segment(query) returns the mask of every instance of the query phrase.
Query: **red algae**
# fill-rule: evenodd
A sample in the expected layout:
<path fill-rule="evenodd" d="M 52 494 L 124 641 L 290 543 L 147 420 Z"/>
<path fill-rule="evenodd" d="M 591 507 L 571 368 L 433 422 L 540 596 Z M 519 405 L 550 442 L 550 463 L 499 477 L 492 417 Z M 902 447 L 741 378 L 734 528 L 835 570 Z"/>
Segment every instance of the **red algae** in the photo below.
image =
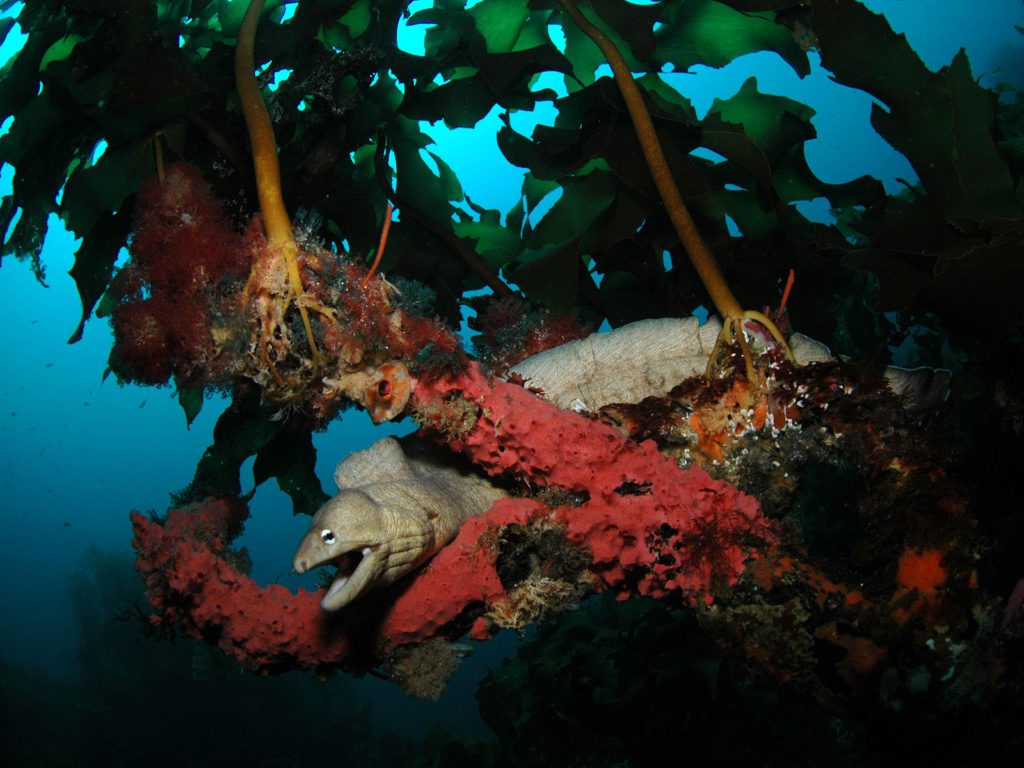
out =
<path fill-rule="evenodd" d="M 111 368 L 121 380 L 158 385 L 174 378 L 177 385 L 205 387 L 226 382 L 231 362 L 222 354 L 224 329 L 219 332 L 214 329 L 232 322 L 238 311 L 237 301 L 233 298 L 248 272 L 249 259 L 216 198 L 197 170 L 184 162 L 169 166 L 162 183 L 154 177 L 140 189 L 135 225 L 130 245 L 131 260 L 112 282 L 109 293 L 114 305 L 111 311 L 115 340 L 110 359 Z"/>

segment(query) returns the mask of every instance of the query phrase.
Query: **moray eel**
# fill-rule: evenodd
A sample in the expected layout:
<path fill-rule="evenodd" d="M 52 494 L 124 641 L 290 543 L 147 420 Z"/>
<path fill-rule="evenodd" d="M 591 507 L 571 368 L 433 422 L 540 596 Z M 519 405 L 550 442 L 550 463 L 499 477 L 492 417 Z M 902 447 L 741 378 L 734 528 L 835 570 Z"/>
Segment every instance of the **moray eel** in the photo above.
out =
<path fill-rule="evenodd" d="M 293 559 L 294 570 L 300 574 L 322 565 L 337 565 L 337 574 L 320 603 L 325 610 L 336 612 L 371 589 L 392 584 L 430 559 L 455 536 L 465 519 L 484 512 L 506 493 L 480 474 L 473 472 L 468 464 L 463 467 L 452 466 L 457 457 L 420 440 L 408 437 L 401 442 L 389 436 L 341 461 L 334 475 L 340 492 L 316 511 L 309 530 L 299 544 Z"/>

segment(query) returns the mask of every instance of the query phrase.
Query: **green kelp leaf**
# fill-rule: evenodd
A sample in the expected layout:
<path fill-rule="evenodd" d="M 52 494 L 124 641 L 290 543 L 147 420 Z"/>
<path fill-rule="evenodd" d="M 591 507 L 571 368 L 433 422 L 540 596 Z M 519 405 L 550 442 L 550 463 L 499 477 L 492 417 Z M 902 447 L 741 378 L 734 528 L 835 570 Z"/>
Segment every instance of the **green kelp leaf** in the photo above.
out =
<path fill-rule="evenodd" d="M 888 364 L 891 358 L 888 345 L 891 335 L 892 327 L 877 308 L 878 279 L 869 272 L 852 271 L 843 276 L 834 309 L 835 329 L 829 340 L 828 345 L 834 354 L 851 357 L 857 360 Z"/>
<path fill-rule="evenodd" d="M 270 442 L 281 429 L 281 422 L 273 421 L 274 408 L 259 405 L 259 394 L 254 392 L 249 394 L 236 394 L 232 404 L 220 415 L 214 429 L 214 442 L 204 453 L 198 464 L 189 491 L 189 499 L 196 500 L 209 496 L 237 495 L 241 494 L 240 471 L 242 463 Z"/>
<path fill-rule="evenodd" d="M 757 195 L 743 189 L 713 188 L 696 200 L 695 204 L 704 216 L 713 221 L 718 222 L 721 229 L 726 231 L 725 216 L 730 216 L 735 222 L 743 237 L 758 238 L 766 237 L 779 228 L 779 222 L 774 212 L 764 210 L 759 203 Z"/>
<path fill-rule="evenodd" d="M 10 115 L 16 115 L 27 106 L 32 104 L 39 96 L 39 65 L 47 50 L 67 32 L 61 18 L 55 17 L 41 20 L 38 26 L 32 28 L 28 38 L 20 51 L 0 71 L 0 121 Z"/>
<path fill-rule="evenodd" d="M 78 34 L 73 33 L 64 36 L 52 44 L 44 54 L 39 64 L 39 69 L 41 72 L 46 70 L 52 62 L 65 60 L 70 56 L 76 45 L 86 38 Z"/>
<path fill-rule="evenodd" d="M 902 190 L 898 195 L 886 198 L 883 204 L 865 212 L 860 223 L 861 227 L 873 243 L 896 250 L 925 253 L 936 252 L 955 245 L 963 240 L 963 233 L 944 218 L 920 188 Z"/>
<path fill-rule="evenodd" d="M 255 455 L 254 478 L 257 485 L 276 476 L 282 489 L 291 496 L 296 513 L 311 513 L 326 498 L 314 473 L 315 456 L 309 428 L 293 418 L 286 421 L 279 419 L 275 408 L 261 405 L 259 393 L 252 391 L 245 393 L 236 392 L 233 402 L 220 416 L 214 429 L 214 442 L 205 452 L 197 466 L 195 475 L 187 493 L 187 499 L 201 499 L 207 496 L 237 495 L 241 493 L 240 469 L 246 459 Z"/>
<path fill-rule="evenodd" d="M 424 149 L 432 142 L 429 136 L 420 131 L 417 123 L 397 115 L 389 127 L 389 135 L 393 143 L 396 172 L 396 193 L 401 201 L 411 205 L 429 217 L 439 226 L 448 227 L 447 222 L 451 220 L 451 207 L 447 198 L 435 193 L 439 184 L 439 176 L 428 166 L 419 150 Z"/>
<path fill-rule="evenodd" d="M 995 92 L 981 88 L 973 78 L 966 53 L 962 48 L 945 71 L 953 109 L 952 122 L 957 151 L 955 160 L 961 188 L 965 199 L 950 212 L 953 218 L 982 222 L 992 219 L 1019 219 L 1022 213 L 1021 203 L 1017 198 L 1009 168 L 992 135 L 998 97 Z"/>
<path fill-rule="evenodd" d="M 489 44 L 487 50 L 490 53 L 516 53 L 540 47 L 553 47 L 548 29 L 551 17 L 551 11 L 531 9 L 531 11 L 519 28 L 517 36 L 508 48 L 491 48 Z M 502 0 L 495 0 L 494 10 L 499 12 L 505 4 Z M 471 15 L 484 3 L 481 3 L 469 11 Z"/>
<path fill-rule="evenodd" d="M 105 212 L 117 210 L 128 196 L 137 192 L 143 182 L 154 171 L 148 144 L 133 144 L 114 148 L 108 148 L 95 165 L 77 168 L 69 177 L 61 199 L 60 214 L 66 226 L 79 235 L 89 231 Z"/>
<path fill-rule="evenodd" d="M 930 193 L 943 201 L 955 201 L 958 195 L 955 177 L 950 174 L 954 143 L 949 123 L 949 101 L 940 77 L 929 72 L 903 35 L 895 35 L 883 15 L 874 13 L 853 0 L 822 0 L 814 3 L 811 22 L 820 43 L 820 51 L 823 65 L 835 73 L 843 84 L 866 91 L 886 103 L 888 110 L 877 105 L 872 111 L 871 124 L 907 158 L 921 177 Z M 941 159 L 941 165 L 930 169 L 932 161 Z"/>
<path fill-rule="evenodd" d="M 439 155 L 428 150 L 423 150 L 433 161 L 436 164 L 441 183 L 441 190 L 446 200 L 453 202 L 462 202 L 465 198 L 464 192 L 456 174 L 447 162 Z"/>
<path fill-rule="evenodd" d="M 461 3 L 455 3 L 423 8 L 411 15 L 407 22 L 407 26 L 422 25 L 429 25 L 424 34 L 424 54 L 426 59 L 438 62 L 445 62 L 462 41 L 471 37 L 483 48 L 483 41 Z"/>
<path fill-rule="evenodd" d="M 478 72 L 476 75 L 452 80 L 440 86 L 431 85 L 423 89 L 410 89 L 402 105 L 402 112 L 408 119 L 434 122 L 443 119 L 448 127 L 459 128 L 472 128 L 494 107 L 494 97 L 488 85 Z"/>
<path fill-rule="evenodd" d="M 991 133 L 996 97 L 980 87 L 971 77 L 966 56 L 959 53 L 952 64 L 937 73 L 929 72 L 902 34 L 895 34 L 882 15 L 876 15 L 852 0 L 815 0 L 811 22 L 819 40 L 823 63 L 845 84 L 863 89 L 885 103 L 872 108 L 872 126 L 911 162 L 927 192 L 949 217 L 988 218 L 994 203 L 997 217 L 1011 213 L 1014 205 L 1006 196 L 1007 173 Z"/>
<path fill-rule="evenodd" d="M 75 343 L 81 339 L 85 325 L 98 301 L 104 295 L 109 284 L 120 249 L 126 244 L 130 230 L 132 214 L 130 209 L 117 212 L 106 211 L 83 237 L 82 242 L 75 254 L 75 262 L 69 273 L 75 281 L 82 307 L 81 319 L 75 331 L 69 339 L 69 343 Z"/>
<path fill-rule="evenodd" d="M 245 13 L 248 7 L 248 3 L 237 2 L 237 0 L 216 0 L 217 14 L 220 24 L 221 29 L 226 36 L 233 38 L 237 38 Z"/>
<path fill-rule="evenodd" d="M 621 0 L 590 0 L 582 6 L 590 6 L 604 22 L 604 28 L 609 28 L 628 45 L 628 51 L 622 51 L 624 55 L 632 54 L 638 61 L 644 61 L 654 53 L 655 43 L 654 25 L 659 21 L 662 11 L 661 5 L 639 5 Z"/>
<path fill-rule="evenodd" d="M 788 98 L 760 93 L 755 77 L 746 80 L 736 94 L 728 99 L 716 99 L 701 125 L 710 130 L 738 129 L 763 152 L 768 163 L 772 165 L 795 145 L 816 137 L 816 132 L 810 122 L 815 113 L 812 108 Z"/>
<path fill-rule="evenodd" d="M 912 306 L 916 297 L 933 279 L 934 275 L 933 271 L 936 259 L 932 254 L 881 248 L 868 248 L 852 252 L 842 259 L 843 265 L 873 273 L 878 280 L 879 287 L 876 299 L 877 309 L 882 312 L 906 309 Z"/>
<path fill-rule="evenodd" d="M 720 130 L 706 129 L 701 132 L 700 142 L 703 147 L 723 156 L 733 168 L 740 170 L 753 182 L 766 201 L 770 200 L 772 187 L 773 173 L 771 165 L 761 149 L 742 132 L 734 130 Z"/>
<path fill-rule="evenodd" d="M 621 106 L 621 97 L 612 81 L 605 78 L 592 85 L 553 102 L 557 115 L 554 126 L 539 124 L 534 128 L 532 140 L 513 131 L 507 123 L 500 129 L 497 138 L 499 148 L 512 165 L 529 168 L 537 178 L 556 179 L 581 168 L 602 152 L 608 143 L 611 130 L 616 119 L 608 111 L 619 112 L 608 105 Z"/>
<path fill-rule="evenodd" d="M 293 514 L 313 514 L 329 497 L 323 490 L 315 471 L 316 451 L 313 445 L 311 431 L 307 428 L 296 428 L 285 425 L 278 434 L 257 453 L 253 469 L 255 485 L 259 485 L 272 477 L 276 478 L 279 486 L 293 501 Z"/>
<path fill-rule="evenodd" d="M 522 243 L 519 233 L 519 228 L 514 221 L 507 221 L 503 225 L 501 212 L 497 210 L 478 210 L 478 220 L 466 219 L 458 222 L 453 226 L 457 237 L 474 242 L 473 249 L 491 271 L 495 273 L 522 251 Z M 509 219 L 515 218 L 510 214 Z"/>
<path fill-rule="evenodd" d="M 635 321 L 651 317 L 654 310 L 648 284 L 632 272 L 618 271 L 610 271 L 605 273 L 599 288 L 602 297 L 612 313 L 608 319 L 615 327 Z"/>
<path fill-rule="evenodd" d="M 611 169 L 624 184 L 649 199 L 652 204 L 660 208 L 661 202 L 632 124 L 623 116 L 610 126 L 609 134 L 601 154 Z M 698 146 L 699 139 L 697 131 L 677 123 L 658 119 L 654 123 L 667 162 L 672 175 L 684 199 L 699 194 L 708 188 L 707 180 L 689 153 Z"/>
<path fill-rule="evenodd" d="M 656 116 L 689 126 L 694 126 L 698 123 L 696 113 L 690 100 L 681 94 L 658 74 L 647 74 L 638 78 L 637 82 L 643 92 L 650 100 L 649 107 L 652 117 Z"/>
<path fill-rule="evenodd" d="M 6 17 L 4 18 L 0 18 L 0 47 L 5 42 L 10 30 L 14 27 L 17 22 L 16 18 L 12 17 Z"/>
<path fill-rule="evenodd" d="M 596 0 L 592 2 L 581 2 L 577 4 L 580 11 L 612 40 L 633 72 L 649 71 L 652 67 L 644 61 L 653 53 L 653 27 L 661 13 L 660 7 L 651 5 L 643 6 L 630 4 L 621 0 Z M 572 72 L 582 85 L 589 86 L 595 81 L 594 74 L 597 69 L 608 64 L 597 45 L 572 21 L 566 12 L 562 11 L 551 20 L 560 18 L 566 39 L 565 55 L 572 63 Z"/>
<path fill-rule="evenodd" d="M 538 74 L 549 72 L 571 73 L 571 66 L 562 54 L 549 42 L 543 45 L 524 50 L 494 54 L 474 58 L 475 63 L 494 94 L 498 103 L 507 108 L 528 110 L 533 109 L 537 101 L 549 100 L 549 95 L 531 90 L 531 82 Z"/>
<path fill-rule="evenodd" d="M 322 25 L 315 39 L 326 49 L 336 51 L 344 51 L 352 46 L 353 42 L 349 27 L 339 21 L 338 23 Z"/>
<path fill-rule="evenodd" d="M 200 412 L 203 404 L 204 396 L 201 388 L 189 387 L 179 388 L 177 394 L 179 403 L 185 415 L 187 428 L 189 428 Z"/>
<path fill-rule="evenodd" d="M 482 287 L 482 283 L 453 251 L 451 242 L 437 235 L 429 228 L 413 222 L 418 222 L 407 207 L 403 213 L 404 221 L 396 221 L 392 226 L 385 255 L 386 260 L 391 253 L 395 260 L 393 270 L 397 275 L 417 281 L 429 287 L 436 295 L 435 312 L 449 324 L 457 326 L 460 318 L 460 297 L 463 291 Z"/>
<path fill-rule="evenodd" d="M 559 245 L 583 236 L 597 219 L 603 215 L 613 201 L 618 185 L 613 173 L 596 169 L 584 176 L 575 176 L 563 180 L 563 195 L 525 237 L 525 243 L 529 248 L 540 249 L 548 245 Z"/>
<path fill-rule="evenodd" d="M 545 179 L 538 179 L 532 172 L 528 172 L 524 178 L 522 190 L 522 196 L 526 213 L 532 213 L 538 205 L 545 197 L 556 189 L 560 189 L 560 185 L 556 181 Z"/>
<path fill-rule="evenodd" d="M 509 281 L 519 286 L 528 299 L 558 314 L 570 313 L 579 302 L 579 272 L 581 264 L 579 241 L 571 241 L 561 246 L 541 251 L 528 251 L 516 260 L 516 265 L 505 272 Z"/>
<path fill-rule="evenodd" d="M 634 240 L 638 231 L 651 214 L 650 201 L 645 200 L 628 188 L 620 186 L 615 192 L 612 202 L 594 224 L 585 232 L 581 241 L 581 248 L 584 253 L 595 253 L 609 250 L 621 243 Z"/>
<path fill-rule="evenodd" d="M 739 11 L 748 12 L 758 12 L 791 9 L 796 3 L 792 0 L 720 0 L 718 1 Z"/>
<path fill-rule="evenodd" d="M 564 50 L 565 56 L 571 64 L 571 75 L 584 89 L 594 84 L 596 79 L 595 74 L 600 67 L 607 66 L 607 61 L 597 46 L 572 20 L 568 15 L 562 13 L 562 26 L 566 40 Z M 577 87 L 571 78 L 567 78 L 567 86 L 571 94 Z"/>
<path fill-rule="evenodd" d="M 742 55 L 766 50 L 778 53 L 801 77 L 810 73 L 809 61 L 787 28 L 775 23 L 771 13 L 742 13 L 714 0 L 688 0 L 667 7 L 660 28 L 655 32 L 657 47 L 654 59 L 660 66 L 670 62 L 676 71 L 685 71 L 697 63 L 712 67 L 722 67 Z"/>
<path fill-rule="evenodd" d="M 514 50 L 516 42 L 519 38 L 524 24 L 530 13 L 528 0 L 484 0 L 467 11 L 480 35 L 484 39 L 487 53 L 504 53 Z"/>
<path fill-rule="evenodd" d="M 49 144 L 71 117 L 71 113 L 56 101 L 50 89 L 46 89 L 16 114 L 14 122 L 6 133 L 0 137 L 0 162 L 10 163 L 17 168 L 20 160 L 29 153 L 34 154 L 39 147 Z"/>
<path fill-rule="evenodd" d="M 212 96 L 207 85 L 196 76 L 178 48 L 170 49 L 158 40 L 147 39 L 123 51 L 115 89 L 116 109 L 156 110 L 162 116 L 174 111 L 163 104 L 179 102 L 190 97 Z"/>
<path fill-rule="evenodd" d="M 339 21 L 348 27 L 349 32 L 353 38 L 359 38 L 366 32 L 370 25 L 371 19 L 371 9 L 369 0 L 357 0 L 345 14 L 341 17 Z"/>
<path fill-rule="evenodd" d="M 761 205 L 766 211 L 773 206 L 772 201 L 776 194 L 783 202 L 828 197 L 834 207 L 854 205 L 870 205 L 884 198 L 884 188 L 877 180 L 865 176 L 845 184 L 834 185 L 823 182 L 815 176 L 806 163 L 803 145 L 816 134 L 810 122 L 815 110 L 787 98 L 763 94 L 757 90 L 755 78 L 746 81 L 736 95 L 730 99 L 716 101 L 703 121 L 701 139 L 704 146 L 724 156 L 753 179 L 761 196 Z M 752 231 L 764 231 L 767 221 L 752 223 Z M 746 207 L 748 213 L 759 218 L 752 208 Z"/>
<path fill-rule="evenodd" d="M 60 120 L 62 112 L 46 110 L 47 120 L 39 122 L 37 135 L 31 136 L 27 129 L 15 130 L 22 118 L 16 119 L 10 133 L 0 139 L 0 162 L 12 162 L 15 167 L 9 211 L 10 216 L 18 216 L 17 221 L 7 234 L 2 249 L 3 255 L 12 254 L 31 263 L 33 270 L 40 279 L 43 271 L 39 258 L 46 233 L 48 217 L 56 208 L 55 198 L 66 178 L 66 170 L 82 152 L 82 148 L 74 143 L 78 138 Z M 37 101 L 48 101 L 41 96 Z M 47 122 L 51 117 L 57 122 Z"/>

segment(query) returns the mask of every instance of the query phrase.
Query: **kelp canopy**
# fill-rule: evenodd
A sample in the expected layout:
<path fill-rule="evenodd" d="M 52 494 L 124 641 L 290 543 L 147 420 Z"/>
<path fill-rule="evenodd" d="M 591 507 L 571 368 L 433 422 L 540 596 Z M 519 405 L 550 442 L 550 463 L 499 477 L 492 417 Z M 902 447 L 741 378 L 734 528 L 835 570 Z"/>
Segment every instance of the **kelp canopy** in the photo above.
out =
<path fill-rule="evenodd" d="M 1020 321 L 1017 287 L 1023 281 L 1020 97 L 980 88 L 963 51 L 938 73 L 927 70 L 905 39 L 855 0 L 672 0 L 639 6 L 620 0 L 588 0 L 580 9 L 615 41 L 640 85 L 673 175 L 743 307 L 777 304 L 781 280 L 792 267 L 800 283 L 789 304 L 793 326 L 845 353 L 884 362 L 890 345 L 914 334 L 934 363 L 945 332 L 962 341 L 1004 335 Z M 645 317 L 684 316 L 708 301 L 654 190 L 622 100 L 599 51 L 555 0 L 415 3 L 389 0 L 303 0 L 297 3 L 269 2 L 256 39 L 257 62 L 279 149 L 284 199 L 301 236 L 362 261 L 374 252 L 389 196 L 402 213 L 392 230 L 381 268 L 406 294 L 433 302 L 423 311 L 456 326 L 466 292 L 514 284 L 530 304 L 595 325 L 605 318 L 614 326 Z M 256 207 L 256 193 L 231 64 L 246 3 L 127 0 L 60 2 L 29 0 L 15 17 L 0 21 L 3 36 L 19 25 L 28 37 L 0 80 L 0 117 L 6 120 L 0 160 L 15 167 L 13 192 L 2 200 L 3 254 L 28 260 L 42 280 L 40 253 L 49 215 L 54 212 L 81 241 L 72 271 L 84 308 L 74 341 L 91 315 L 109 313 L 118 250 L 130 242 L 141 186 L 161 165 L 181 158 L 200 170 L 240 232 Z M 803 146 L 814 137 L 813 110 L 790 99 L 760 93 L 753 79 L 699 120 L 691 104 L 658 75 L 702 64 L 716 68 L 758 50 L 774 52 L 803 77 L 815 51 L 837 80 L 875 96 L 871 125 L 910 161 L 919 178 L 894 196 L 869 176 L 841 185 L 824 183 L 808 166 Z M 223 416 L 213 459 L 201 463 L 196 482 L 203 488 L 237 492 L 237 467 L 256 452 L 258 480 L 279 476 L 304 510 L 321 496 L 312 473 L 308 426 L 273 422 L 257 403 L 244 404 Z M 423 120 L 471 128 L 496 110 L 503 123 L 497 142 L 508 161 L 525 169 L 521 199 L 509 210 L 486 210 L 465 196 L 457 177 L 422 128 Z M 512 128 L 513 113 L 551 104 L 557 116 L 525 137 Z M 424 28 L 424 55 L 407 53 L 397 44 L 401 25 Z M 811 222 L 794 204 L 826 199 L 835 223 Z M 176 380 L 187 415 L 194 416 L 203 394 Z M 562 195 L 543 217 L 530 216 L 554 189 Z M 562 77 L 566 95 L 541 86 L 545 75 Z"/>

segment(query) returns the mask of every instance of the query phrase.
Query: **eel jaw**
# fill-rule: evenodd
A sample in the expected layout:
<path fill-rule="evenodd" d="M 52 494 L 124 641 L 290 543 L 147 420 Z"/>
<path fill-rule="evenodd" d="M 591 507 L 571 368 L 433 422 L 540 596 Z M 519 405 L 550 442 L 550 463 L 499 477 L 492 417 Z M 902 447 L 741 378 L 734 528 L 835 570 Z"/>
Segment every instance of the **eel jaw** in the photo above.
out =
<path fill-rule="evenodd" d="M 376 576 L 381 570 L 383 556 L 378 546 L 365 546 L 347 551 L 322 564 L 334 564 L 338 566 L 337 574 L 321 600 L 321 607 L 327 611 L 336 611 L 353 601 L 372 586 Z"/>
<path fill-rule="evenodd" d="M 333 565 L 337 567 L 336 576 L 321 600 L 321 607 L 327 611 L 335 611 L 339 610 L 373 587 L 384 569 L 386 554 L 379 544 L 350 544 L 340 552 L 336 546 L 330 554 L 324 553 L 319 559 L 296 558 L 294 566 L 297 573 L 304 573 L 317 567 Z"/>

